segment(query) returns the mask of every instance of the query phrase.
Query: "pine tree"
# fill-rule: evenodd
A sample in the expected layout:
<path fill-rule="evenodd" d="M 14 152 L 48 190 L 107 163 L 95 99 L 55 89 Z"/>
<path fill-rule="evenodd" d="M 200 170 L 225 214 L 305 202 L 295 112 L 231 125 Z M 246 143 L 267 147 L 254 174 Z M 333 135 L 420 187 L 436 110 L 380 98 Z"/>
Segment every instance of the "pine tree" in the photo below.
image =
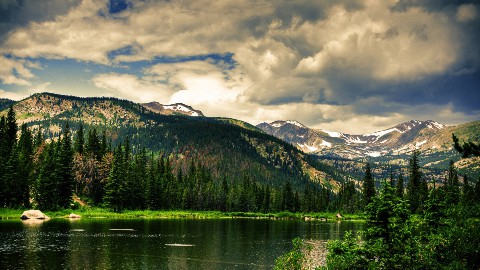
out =
<path fill-rule="evenodd" d="M 72 200 L 73 191 L 75 182 L 73 172 L 73 153 L 70 128 L 68 122 L 65 125 L 61 139 L 59 143 L 59 161 L 57 169 L 58 169 L 59 182 L 58 186 L 59 196 L 59 206 L 65 208 L 69 207 Z"/>
<path fill-rule="evenodd" d="M 365 175 L 363 181 L 363 203 L 365 206 L 369 204 L 372 200 L 376 193 L 374 179 L 371 170 L 370 163 L 367 163 L 365 171 Z"/>
<path fill-rule="evenodd" d="M 410 203 L 411 210 L 414 214 L 420 211 L 427 194 L 424 194 L 425 190 L 425 185 L 422 181 L 422 173 L 421 173 L 418 159 L 419 153 L 418 151 L 414 151 L 413 155 L 409 162 L 409 178 L 407 184 L 407 198 Z"/>
<path fill-rule="evenodd" d="M 92 155 L 99 160 L 101 159 L 101 152 L 100 154 L 101 149 L 100 142 L 98 137 L 96 128 L 92 128 L 91 130 L 90 128 L 87 136 L 87 140 L 85 144 L 85 148 L 84 150 L 87 154 Z"/>
<path fill-rule="evenodd" d="M 403 199 L 404 195 L 404 181 L 403 176 L 404 175 L 400 174 L 396 183 L 396 189 L 395 193 L 398 198 Z"/>
<path fill-rule="evenodd" d="M 450 161 L 449 166 L 446 183 L 445 184 L 445 189 L 447 201 L 447 205 L 458 204 L 460 200 L 460 191 L 458 175 L 454 165 L 454 161 Z"/>
<path fill-rule="evenodd" d="M 21 127 L 21 133 L 18 144 L 18 157 L 19 161 L 18 180 L 18 194 L 20 198 L 19 204 L 22 206 L 27 207 L 29 206 L 30 188 L 33 184 L 34 180 L 32 179 L 33 175 L 33 166 L 34 168 L 33 159 L 33 136 L 31 132 L 27 127 L 25 123 Z"/>
<path fill-rule="evenodd" d="M 84 151 L 84 143 L 85 145 L 84 136 L 84 132 L 83 125 L 81 122 L 80 125 L 76 135 L 76 137 L 74 145 L 74 150 L 75 152 L 80 154 L 83 155 Z"/>
<path fill-rule="evenodd" d="M 108 181 L 105 187 L 105 192 L 104 201 L 107 207 L 111 208 L 114 211 L 120 211 L 124 209 L 124 202 L 126 202 L 124 188 L 124 156 L 121 143 L 119 143 L 115 151 L 111 169 Z"/>
<path fill-rule="evenodd" d="M 41 146 L 44 142 L 43 134 L 41 129 L 40 127 L 37 131 L 37 132 L 34 139 L 34 148 L 36 149 Z"/>
<path fill-rule="evenodd" d="M 464 174 L 463 181 L 462 200 L 463 204 L 466 205 L 471 205 L 473 204 L 475 199 L 474 196 L 474 190 L 470 183 L 466 174 Z"/>
<path fill-rule="evenodd" d="M 11 106 L 7 114 L 5 130 L 5 153 L 6 157 L 8 157 L 14 148 L 16 144 L 17 140 L 17 135 L 18 127 L 16 123 L 15 112 L 12 106 Z"/>
<path fill-rule="evenodd" d="M 56 153 L 58 150 L 57 143 L 53 142 L 47 145 L 46 145 L 41 155 L 41 161 L 40 168 L 35 184 L 35 200 L 37 203 L 39 208 L 44 209 L 52 210 L 58 208 L 58 187 L 59 179 L 56 168 L 57 164 Z"/>
<path fill-rule="evenodd" d="M 480 176 L 477 180 L 477 181 L 474 188 L 474 199 L 475 203 L 480 204 Z"/>
<path fill-rule="evenodd" d="M 7 152 L 6 141 L 6 119 L 3 115 L 0 119 L 0 164 L 6 164 L 6 157 Z M 6 183 L 4 177 L 5 172 L 4 170 L 4 166 L 0 166 L 0 208 L 5 206 L 5 202 L 7 194 L 6 191 Z"/>
<path fill-rule="evenodd" d="M 292 188 L 291 182 L 289 181 L 287 181 L 284 186 L 283 188 L 282 195 L 282 202 L 283 208 L 282 210 L 293 212 L 295 211 L 295 201 L 294 194 Z"/>

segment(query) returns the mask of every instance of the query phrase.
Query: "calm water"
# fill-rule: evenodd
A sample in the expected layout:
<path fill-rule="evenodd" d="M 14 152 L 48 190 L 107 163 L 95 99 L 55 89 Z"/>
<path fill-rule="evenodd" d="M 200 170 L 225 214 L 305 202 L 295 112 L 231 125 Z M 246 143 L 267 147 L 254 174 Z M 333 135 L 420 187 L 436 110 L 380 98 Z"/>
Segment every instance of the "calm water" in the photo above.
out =
<path fill-rule="evenodd" d="M 198 220 L 176 219 L 152 219 L 84 219 L 77 221 L 54 219 L 39 225 L 27 225 L 19 221 L 0 221 L 0 269 L 271 269 L 277 257 L 292 248 L 291 239 L 298 237 L 317 240 L 338 239 L 347 230 L 363 230 L 364 223 L 345 222 L 339 223 L 243 219 Z"/>

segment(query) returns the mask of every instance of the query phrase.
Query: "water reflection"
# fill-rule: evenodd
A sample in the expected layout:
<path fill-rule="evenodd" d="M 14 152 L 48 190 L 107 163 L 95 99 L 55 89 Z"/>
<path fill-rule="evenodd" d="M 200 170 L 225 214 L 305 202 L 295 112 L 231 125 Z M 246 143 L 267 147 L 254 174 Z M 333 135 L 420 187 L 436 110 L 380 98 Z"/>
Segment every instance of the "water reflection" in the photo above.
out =
<path fill-rule="evenodd" d="M 271 269 L 276 258 L 291 248 L 291 239 L 298 237 L 309 240 L 320 240 L 337 239 L 342 236 L 346 230 L 363 230 L 363 223 L 354 223 L 344 222 L 340 223 L 238 219 L 204 220 L 158 220 L 142 219 L 136 220 L 84 219 L 73 222 L 61 219 L 54 219 L 40 224 L 25 224 L 20 221 L 0 221 L 0 255 L 1 269 L 59 269 L 204 269 Z"/>

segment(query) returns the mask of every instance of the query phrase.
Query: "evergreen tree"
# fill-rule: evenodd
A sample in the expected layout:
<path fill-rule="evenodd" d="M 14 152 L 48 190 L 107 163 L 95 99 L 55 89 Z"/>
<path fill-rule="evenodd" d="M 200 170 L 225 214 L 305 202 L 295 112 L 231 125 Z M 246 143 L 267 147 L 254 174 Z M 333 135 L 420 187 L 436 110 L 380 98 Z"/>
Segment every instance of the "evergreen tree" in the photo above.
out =
<path fill-rule="evenodd" d="M 480 144 L 475 144 L 475 143 L 471 141 L 467 142 L 464 142 L 463 145 L 460 145 L 459 140 L 454 134 L 452 134 L 452 138 L 454 143 L 454 147 L 458 152 L 462 154 L 462 158 L 467 158 L 472 155 L 475 156 L 480 156 Z"/>
<path fill-rule="evenodd" d="M 389 184 L 385 183 L 379 195 L 374 197 L 371 204 L 368 205 L 366 209 L 367 219 L 366 246 L 366 257 L 371 261 L 368 268 L 377 269 L 412 269 L 411 263 L 412 251 L 412 247 L 415 243 L 411 237 L 412 225 L 409 220 L 410 214 L 408 204 L 395 195 L 395 189 Z"/>
<path fill-rule="evenodd" d="M 25 123 L 21 127 L 21 133 L 18 144 L 18 156 L 19 162 L 18 175 L 18 195 L 20 199 L 19 204 L 20 205 L 25 207 L 29 207 L 30 188 L 33 184 L 34 180 L 32 179 L 33 175 L 33 166 L 34 168 L 33 159 L 33 136 L 31 132 L 27 127 Z"/>
<path fill-rule="evenodd" d="M 369 204 L 372 200 L 376 193 L 374 179 L 371 170 L 370 163 L 367 163 L 365 171 L 365 175 L 363 179 L 363 202 L 365 206 Z"/>
<path fill-rule="evenodd" d="M 68 122 L 65 125 L 61 139 L 59 142 L 59 153 L 58 160 L 59 162 L 57 167 L 58 171 L 59 181 L 58 185 L 59 197 L 59 206 L 65 208 L 69 207 L 72 200 L 73 191 L 75 182 L 73 172 L 73 153 L 70 128 Z"/>
<path fill-rule="evenodd" d="M 96 128 L 90 128 L 87 137 L 86 145 L 85 143 L 85 149 L 84 149 L 86 153 L 92 155 L 99 160 L 101 159 L 101 147 Z"/>
<path fill-rule="evenodd" d="M 1 116 L 0 121 L 0 164 L 6 164 L 7 160 L 6 161 L 7 153 L 7 149 L 6 142 L 7 144 L 6 135 L 6 118 L 3 116 Z M 7 194 L 6 191 L 7 188 L 6 183 L 4 178 L 5 170 L 4 166 L 0 166 L 0 208 L 5 206 Z"/>
<path fill-rule="evenodd" d="M 474 188 L 474 199 L 475 203 L 480 204 L 480 176 L 477 180 L 477 181 Z"/>
<path fill-rule="evenodd" d="M 16 123 L 15 112 L 12 106 L 11 106 L 7 114 L 7 116 L 5 126 L 5 146 L 4 144 L 5 152 L 5 157 L 8 157 L 14 148 L 16 144 L 17 140 L 17 135 L 18 127 Z"/>
<path fill-rule="evenodd" d="M 466 205 L 471 205 L 473 204 L 475 199 L 474 196 L 474 190 L 470 183 L 466 174 L 464 174 L 463 181 L 462 200 L 463 204 Z"/>
<path fill-rule="evenodd" d="M 40 209 L 45 209 L 52 210 L 58 208 L 58 187 L 59 179 L 56 168 L 57 164 L 56 153 L 58 150 L 57 143 L 53 142 L 45 146 L 40 159 L 41 160 L 40 169 L 38 175 L 36 179 L 35 188 L 35 199 Z"/>
<path fill-rule="evenodd" d="M 409 178 L 407 184 L 407 198 L 410 203 L 411 210 L 414 214 L 420 211 L 425 197 L 424 191 L 425 185 L 422 184 L 422 173 L 421 173 L 418 159 L 419 153 L 418 151 L 414 151 L 413 155 L 409 162 Z"/>
<path fill-rule="evenodd" d="M 454 165 L 454 161 L 450 161 L 449 166 L 447 177 L 447 180 L 445 184 L 445 188 L 447 201 L 447 205 L 458 204 L 460 200 L 460 192 L 458 175 Z"/>
<path fill-rule="evenodd" d="M 403 176 L 404 175 L 400 174 L 396 183 L 396 189 L 395 193 L 398 198 L 403 199 L 404 195 L 404 181 Z"/>
<path fill-rule="evenodd" d="M 34 139 L 34 148 L 37 149 L 37 148 L 41 146 L 40 145 L 44 143 L 43 133 L 41 129 L 40 127 L 37 131 L 37 132 Z"/>
<path fill-rule="evenodd" d="M 294 194 L 292 188 L 291 182 L 289 181 L 287 181 L 284 186 L 283 188 L 282 197 L 282 204 L 283 208 L 282 210 L 293 212 L 295 211 L 295 201 Z"/>
<path fill-rule="evenodd" d="M 124 177 L 125 179 L 124 170 L 124 155 L 121 143 L 119 143 L 115 151 L 113 160 L 108 181 L 105 187 L 105 192 L 104 201 L 107 207 L 111 208 L 114 211 L 120 211 L 124 209 L 125 197 L 126 194 L 124 186 Z"/>
<path fill-rule="evenodd" d="M 229 190 L 227 180 L 225 176 L 224 176 L 222 180 L 222 183 L 220 191 L 219 205 L 218 209 L 221 211 L 225 211 L 227 210 L 227 206 L 228 190 Z"/>
<path fill-rule="evenodd" d="M 15 208 L 21 206 L 21 204 L 25 195 L 23 190 L 22 183 L 24 179 L 19 179 L 19 172 L 20 166 L 19 162 L 18 151 L 16 147 L 11 152 L 7 161 L 4 167 L 4 177 L 5 189 L 4 191 L 6 195 L 5 202 L 7 207 L 13 207 Z"/>
<path fill-rule="evenodd" d="M 84 152 L 84 145 L 85 143 L 84 138 L 84 134 L 83 123 L 80 123 L 80 125 L 76 135 L 76 137 L 74 145 L 74 150 L 76 153 L 83 154 Z"/>

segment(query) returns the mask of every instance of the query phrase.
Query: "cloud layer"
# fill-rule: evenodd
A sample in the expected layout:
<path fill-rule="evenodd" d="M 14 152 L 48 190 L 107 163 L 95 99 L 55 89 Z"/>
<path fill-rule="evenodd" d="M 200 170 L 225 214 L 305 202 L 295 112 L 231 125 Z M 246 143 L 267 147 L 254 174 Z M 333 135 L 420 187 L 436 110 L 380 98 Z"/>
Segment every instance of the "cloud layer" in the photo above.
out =
<path fill-rule="evenodd" d="M 34 59 L 71 59 L 99 66 L 97 73 L 88 78 L 98 95 L 116 96 L 137 101 L 183 102 L 195 106 L 208 115 L 233 117 L 255 123 L 280 119 L 294 119 L 314 127 L 357 133 L 374 131 L 412 118 L 425 119 L 429 118 L 449 124 L 480 119 L 479 69 L 480 63 L 479 43 L 480 5 L 466 1 L 351 1 L 284 1 L 264 2 L 244 0 L 238 1 L 124 1 L 119 5 L 92 0 L 74 1 L 25 1 L 25 6 L 14 0 L 1 2 L 0 13 L 12 15 L 0 22 L 0 79 L 0 88 L 14 84 L 28 89 L 35 74 Z"/>

